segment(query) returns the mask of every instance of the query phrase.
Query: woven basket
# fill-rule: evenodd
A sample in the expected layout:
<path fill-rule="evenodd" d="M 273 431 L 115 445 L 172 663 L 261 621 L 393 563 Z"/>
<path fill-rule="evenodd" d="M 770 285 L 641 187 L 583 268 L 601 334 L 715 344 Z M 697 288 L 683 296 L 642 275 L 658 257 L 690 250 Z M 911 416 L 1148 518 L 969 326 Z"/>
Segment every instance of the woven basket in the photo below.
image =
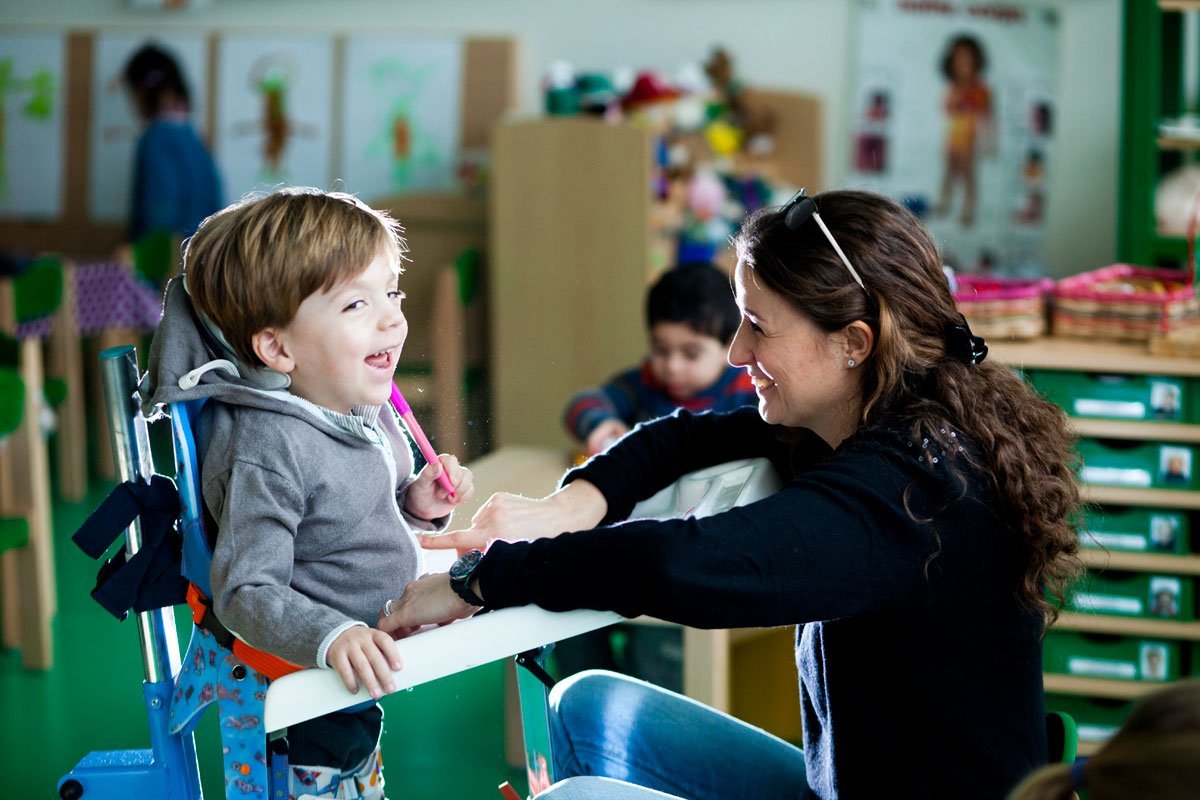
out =
<path fill-rule="evenodd" d="M 954 296 L 959 309 L 967 319 L 973 332 L 986 338 L 1032 339 L 1046 333 L 1046 297 L 1053 288 L 1053 281 L 1047 278 L 1037 279 L 1008 279 L 969 275 L 957 275 L 957 287 Z"/>
<path fill-rule="evenodd" d="M 1195 294 L 1191 272 L 1116 264 L 1059 280 L 1054 288 L 1053 335 L 1060 336 L 1148 342 L 1153 337 L 1200 326 L 1200 303 Z"/>

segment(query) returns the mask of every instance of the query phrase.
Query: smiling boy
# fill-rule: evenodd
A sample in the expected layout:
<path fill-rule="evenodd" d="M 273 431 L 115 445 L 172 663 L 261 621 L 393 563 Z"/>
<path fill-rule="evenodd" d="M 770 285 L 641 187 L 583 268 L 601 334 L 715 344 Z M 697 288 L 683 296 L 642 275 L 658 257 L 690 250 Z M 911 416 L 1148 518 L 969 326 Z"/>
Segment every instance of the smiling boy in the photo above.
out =
<path fill-rule="evenodd" d="M 391 638 L 372 627 L 383 604 L 424 570 L 414 530 L 433 531 L 443 528 L 453 507 L 472 495 L 471 474 L 446 454 L 414 478 L 411 451 L 394 413 L 385 405 L 408 328 L 397 283 L 404 247 L 397 222 L 348 195 L 291 188 L 233 205 L 206 220 L 185 247 L 184 276 L 167 287 L 162 323 L 152 344 L 149 377 L 153 404 L 208 398 L 198 422 L 202 493 L 206 514 L 216 525 L 211 577 L 213 610 L 227 628 L 250 645 L 301 666 L 336 669 L 351 692 L 360 680 L 373 699 L 394 690 L 391 673 L 400 666 Z M 382 711 L 372 703 L 368 708 L 321 717 L 289 728 L 291 796 L 298 799 L 321 795 L 384 797 L 378 750 Z M 453 499 L 434 481 L 444 468 L 456 489 Z"/>

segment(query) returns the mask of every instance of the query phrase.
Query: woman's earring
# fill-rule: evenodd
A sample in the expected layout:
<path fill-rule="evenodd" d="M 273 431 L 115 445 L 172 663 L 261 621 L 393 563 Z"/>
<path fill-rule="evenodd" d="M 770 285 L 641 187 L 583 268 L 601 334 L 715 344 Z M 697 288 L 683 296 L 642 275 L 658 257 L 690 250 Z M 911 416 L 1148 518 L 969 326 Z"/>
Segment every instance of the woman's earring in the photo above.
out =
<path fill-rule="evenodd" d="M 853 368 L 856 366 L 857 362 L 853 359 L 848 359 L 847 364 L 848 368 Z"/>

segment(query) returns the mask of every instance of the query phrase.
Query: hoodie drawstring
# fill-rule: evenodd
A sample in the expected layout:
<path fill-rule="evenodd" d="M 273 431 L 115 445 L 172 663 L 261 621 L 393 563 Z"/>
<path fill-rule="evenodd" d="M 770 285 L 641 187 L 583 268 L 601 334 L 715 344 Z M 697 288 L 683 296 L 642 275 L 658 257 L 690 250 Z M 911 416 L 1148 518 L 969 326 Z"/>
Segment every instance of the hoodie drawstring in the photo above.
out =
<path fill-rule="evenodd" d="M 197 386 L 202 376 L 209 371 L 222 370 L 230 374 L 234 377 L 241 377 L 239 370 L 233 362 L 225 359 L 217 359 L 206 363 L 184 374 L 178 381 L 179 388 L 183 390 L 189 390 Z"/>

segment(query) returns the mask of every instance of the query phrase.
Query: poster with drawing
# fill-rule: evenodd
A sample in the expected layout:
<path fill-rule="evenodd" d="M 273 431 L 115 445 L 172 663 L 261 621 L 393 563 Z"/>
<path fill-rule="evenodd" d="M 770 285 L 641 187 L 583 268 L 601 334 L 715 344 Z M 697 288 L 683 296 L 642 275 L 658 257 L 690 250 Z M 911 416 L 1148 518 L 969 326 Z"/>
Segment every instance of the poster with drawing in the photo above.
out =
<path fill-rule="evenodd" d="M 244 34 L 223 36 L 218 43 L 218 82 L 214 147 L 227 198 L 233 200 L 252 190 L 288 184 L 331 188 L 331 134 L 333 111 L 333 41 L 329 37 L 299 35 L 283 37 Z"/>
<path fill-rule="evenodd" d="M 463 43 L 457 39 L 351 37 L 347 40 L 343 90 L 344 102 L 340 175 L 348 190 L 367 200 L 406 191 L 450 189 L 456 184 L 455 169 L 459 144 Z"/>
<path fill-rule="evenodd" d="M 95 221 L 124 222 L 129 218 L 136 146 L 143 124 L 122 79 L 124 67 L 131 57 L 145 45 L 153 45 L 169 53 L 177 63 L 190 96 L 190 123 L 205 137 L 209 95 L 207 81 L 209 63 L 207 41 L 203 35 L 123 32 L 116 33 L 102 32 L 95 36 L 92 55 L 91 124 L 89 135 L 89 217 Z"/>
<path fill-rule="evenodd" d="M 60 33 L 6 34 L 0 36 L 0 216 L 27 219 L 54 219 L 61 216 L 63 204 L 64 132 L 66 70 L 65 37 Z"/>
<path fill-rule="evenodd" d="M 849 103 L 850 162 L 846 185 L 884 193 L 904 203 L 922 217 L 944 251 L 947 263 L 962 271 L 1028 276 L 1045 274 L 1042 258 L 1047 171 L 1052 169 L 1058 62 L 1058 12 L 1050 6 L 957 0 L 933 3 L 908 0 L 858 0 L 855 92 Z"/>

